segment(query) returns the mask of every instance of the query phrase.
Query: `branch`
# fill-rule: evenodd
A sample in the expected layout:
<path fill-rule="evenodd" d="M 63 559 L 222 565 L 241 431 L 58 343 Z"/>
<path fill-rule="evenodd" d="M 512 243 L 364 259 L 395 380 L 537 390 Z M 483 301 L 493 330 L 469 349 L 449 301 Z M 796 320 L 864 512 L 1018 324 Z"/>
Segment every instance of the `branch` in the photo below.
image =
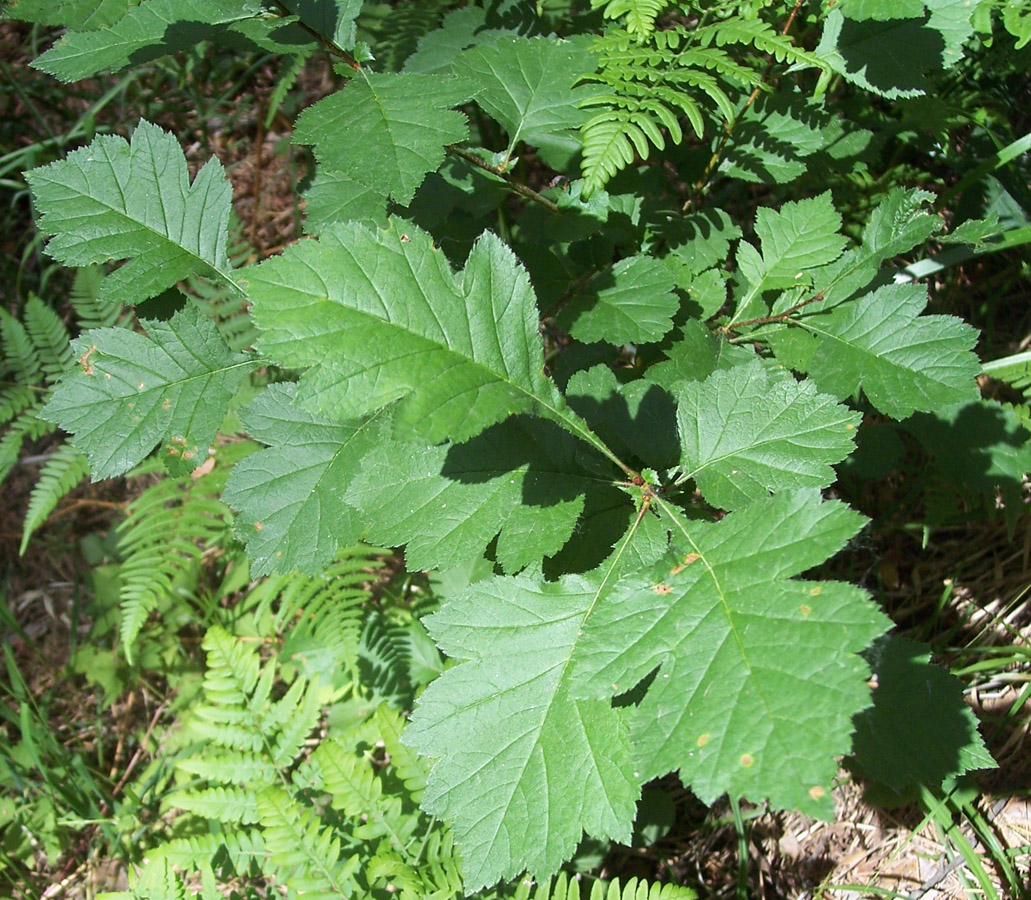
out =
<path fill-rule="evenodd" d="M 823 291 L 818 293 L 778 314 L 761 317 L 721 326 L 719 330 L 725 335 L 729 335 L 733 331 L 746 327 L 787 321 L 795 312 L 813 303 L 824 299 Z"/>
<path fill-rule="evenodd" d="M 447 145 L 447 151 L 458 156 L 475 165 L 503 179 L 510 188 L 522 196 L 543 206 L 552 212 L 559 213 L 560 209 L 554 202 L 535 191 L 524 184 L 510 179 L 506 172 L 501 168 L 487 162 L 468 150 L 454 145 Z"/>
<path fill-rule="evenodd" d="M 750 94 L 741 110 L 733 121 L 727 123 L 720 141 L 713 153 L 702 174 L 694 186 L 690 197 L 684 203 L 682 211 L 686 212 L 708 183 L 737 124 L 745 113 L 754 103 L 767 80 L 774 64 L 774 59 L 771 55 L 761 79 Z M 804 0 L 795 0 L 794 6 L 780 32 L 781 36 L 786 36 L 792 26 Z"/>

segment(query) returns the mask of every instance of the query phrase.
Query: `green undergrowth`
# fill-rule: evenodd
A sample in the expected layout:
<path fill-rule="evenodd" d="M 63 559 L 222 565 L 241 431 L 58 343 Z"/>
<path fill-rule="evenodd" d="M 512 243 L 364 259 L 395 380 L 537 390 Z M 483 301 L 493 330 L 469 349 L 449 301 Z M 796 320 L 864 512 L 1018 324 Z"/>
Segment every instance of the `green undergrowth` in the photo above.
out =
<path fill-rule="evenodd" d="M 963 861 L 971 895 L 1019 895 L 1026 851 L 1001 844 L 976 807 L 975 773 L 992 771 L 999 737 L 1025 720 L 1026 691 L 981 735 L 963 686 L 1026 678 L 1012 607 L 965 620 L 957 595 L 899 604 L 896 555 L 930 552 L 957 532 L 1024 535 L 1031 366 L 1024 348 L 1030 231 L 1028 82 L 1031 18 L 1026 3 L 850 0 L 838 4 L 605 0 L 378 3 L 355 0 L 12 0 L 4 15 L 33 51 L 3 86 L 31 122 L 0 170 L 25 229 L 0 316 L 0 482 L 25 485 L 18 554 L 61 540 L 59 519 L 92 484 L 120 478 L 129 499 L 81 544 L 89 562 L 53 672 L 34 690 L 46 653 L 8 595 L 5 614 L 18 641 L 5 651 L 0 872 L 15 896 L 39 896 L 41 881 L 110 859 L 131 876 L 116 897 L 499 897 L 621 900 L 721 895 L 663 844 L 677 824 L 664 783 L 725 814 L 738 844 L 726 877 L 742 898 L 753 888 L 749 822 L 768 810 L 832 819 L 841 778 L 861 780 L 872 803 L 916 803 Z M 95 725 L 61 732 L 65 688 L 90 695 Z M 649 860 L 648 880 L 612 868 L 630 845 Z M 150 716 L 124 716 L 115 746 L 100 733 L 130 697 Z"/>

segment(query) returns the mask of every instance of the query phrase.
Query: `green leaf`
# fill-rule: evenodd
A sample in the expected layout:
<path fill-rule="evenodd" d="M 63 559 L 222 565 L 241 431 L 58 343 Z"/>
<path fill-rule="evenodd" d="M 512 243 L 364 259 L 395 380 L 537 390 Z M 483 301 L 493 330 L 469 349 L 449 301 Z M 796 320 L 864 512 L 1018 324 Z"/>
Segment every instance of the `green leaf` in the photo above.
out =
<path fill-rule="evenodd" d="M 427 627 L 444 652 L 461 663 L 447 670 L 422 693 L 403 740 L 435 760 L 423 802 L 424 809 L 449 821 L 461 851 L 467 892 L 519 874 L 526 868 L 539 878 L 553 873 L 574 851 L 583 833 L 628 842 L 639 790 L 622 710 L 614 709 L 607 700 L 577 700 L 570 696 L 570 664 L 583 622 L 598 592 L 595 583 L 572 575 L 557 583 L 526 575 L 478 582 L 427 620 Z"/>
<path fill-rule="evenodd" d="M 761 257 L 750 244 L 739 244 L 737 261 L 745 280 L 756 290 L 791 286 L 797 283 L 804 270 L 832 262 L 842 253 L 847 239 L 839 233 L 842 218 L 834 208 L 830 193 L 826 192 L 816 197 L 796 202 L 788 201 L 778 211 L 767 208 L 757 209 L 754 234 L 760 239 Z"/>
<path fill-rule="evenodd" d="M 971 20 L 976 7 L 967 0 L 926 0 L 927 8 L 930 14 L 927 23 L 927 27 L 933 29 L 940 34 L 944 42 L 942 68 L 948 69 L 963 57 L 963 46 L 973 33 L 974 29 Z"/>
<path fill-rule="evenodd" d="M 341 172 L 330 171 L 318 166 L 315 177 L 305 195 L 306 200 L 304 225 L 306 232 L 317 234 L 335 223 L 351 220 L 374 221 L 378 224 L 386 222 L 387 197 Z"/>
<path fill-rule="evenodd" d="M 489 41 L 508 33 L 500 29 L 486 27 L 487 13 L 482 7 L 470 5 L 451 10 L 444 18 L 439 28 L 424 35 L 418 42 L 417 50 L 404 61 L 403 72 L 418 74 L 444 74 L 450 72 L 462 50 L 480 42 Z"/>
<path fill-rule="evenodd" d="M 833 9 L 827 15 L 822 36 L 815 53 L 848 81 L 890 99 L 919 96 L 927 90 L 926 73 L 940 68 L 945 44 L 942 35 L 918 18 L 856 21 L 845 17 L 839 9 Z"/>
<path fill-rule="evenodd" d="M 361 469 L 363 457 L 383 439 L 383 423 L 377 419 L 337 423 L 311 413 L 294 402 L 296 386 L 291 384 L 270 385 L 240 414 L 243 426 L 251 436 L 270 447 L 235 464 L 222 499 L 240 512 L 236 524 L 237 535 L 246 543 L 253 577 L 296 570 L 314 574 L 330 564 L 338 548 L 359 542 L 364 531 L 359 513 L 343 499 L 348 485 Z"/>
<path fill-rule="evenodd" d="M 961 682 L 947 670 L 931 664 L 929 646 L 898 636 L 892 636 L 877 643 L 868 653 L 877 682 L 873 697 L 873 706 L 856 716 L 852 767 L 864 777 L 873 779 L 898 792 L 920 785 L 938 789 L 943 780 L 978 768 L 995 768 L 995 763 L 978 733 L 976 719 L 963 699 Z"/>
<path fill-rule="evenodd" d="M 731 241 L 742 236 L 742 230 L 724 210 L 715 208 L 701 210 L 676 220 L 676 229 L 670 251 L 690 271 L 698 273 L 717 265 L 723 265 L 729 254 Z"/>
<path fill-rule="evenodd" d="M 293 134 L 295 142 L 313 145 L 316 158 L 326 170 L 344 175 L 380 195 L 389 196 L 402 205 L 408 205 L 427 173 L 436 170 L 442 163 L 447 145 L 465 140 L 469 134 L 465 115 L 449 109 L 467 100 L 476 93 L 476 87 L 464 79 L 408 74 L 368 73 L 362 68 L 343 89 L 317 102 L 298 117 Z"/>
<path fill-rule="evenodd" d="M 283 5 L 298 16 L 300 21 L 345 50 L 353 50 L 356 35 L 355 20 L 361 10 L 362 0 L 285 0 Z"/>
<path fill-rule="evenodd" d="M 713 373 L 703 382 L 686 382 L 678 392 L 677 421 L 681 444 L 681 477 L 694 479 L 704 498 L 715 506 L 730 510 L 775 491 L 828 486 L 836 476 L 831 466 L 843 460 L 853 449 L 855 432 L 862 416 L 838 403 L 833 397 L 818 393 L 812 382 L 784 379 L 772 384 L 761 362 L 756 362 Z"/>
<path fill-rule="evenodd" d="M 112 24 L 125 15 L 130 7 L 138 5 L 141 0 L 14 0 L 4 12 L 5 17 L 46 25 L 63 27 L 78 30 L 96 30 Z"/>
<path fill-rule="evenodd" d="M 845 123 L 827 110 L 821 102 L 794 92 L 782 91 L 771 95 L 763 95 L 743 113 L 724 152 L 720 170 L 723 175 L 757 183 L 776 184 L 787 183 L 807 173 L 812 177 L 813 169 L 828 161 L 857 156 L 871 142 L 872 132 Z"/>
<path fill-rule="evenodd" d="M 406 563 L 411 570 L 455 567 L 480 554 L 497 534 L 497 558 L 505 572 L 515 572 L 539 558 L 557 553 L 570 538 L 584 508 L 584 495 L 607 482 L 574 465 L 569 445 L 576 443 L 550 423 L 520 417 L 492 427 L 465 444 L 451 446 L 385 443 L 369 455 L 347 493 L 347 500 L 364 511 L 369 527 L 368 540 L 383 545 L 406 545 Z"/>
<path fill-rule="evenodd" d="M 812 353 L 808 360 L 795 358 L 821 390 L 843 399 L 861 387 L 873 405 L 882 413 L 902 420 L 916 411 L 930 411 L 972 400 L 978 395 L 976 380 L 981 365 L 972 350 L 978 337 L 975 329 L 953 316 L 920 316 L 928 300 L 925 286 L 913 284 L 893 284 L 882 287 L 860 299 L 809 315 L 800 314 L 796 323 L 815 337 L 805 353 Z"/>
<path fill-rule="evenodd" d="M 849 751 L 852 716 L 869 705 L 868 668 L 857 654 L 890 624 L 858 588 L 836 582 L 791 580 L 841 548 L 861 527 L 863 518 L 838 502 L 822 502 L 816 491 L 783 494 L 753 503 L 715 523 L 674 521 L 673 554 L 646 572 L 627 576 L 597 597 L 586 621 L 574 664 L 573 695 L 607 698 L 634 687 L 657 668 L 658 672 L 633 715 L 631 726 L 636 771 L 643 782 L 674 769 L 705 803 L 725 792 L 827 818 L 834 812 L 828 789 L 837 774 L 836 757 Z"/>
<path fill-rule="evenodd" d="M 65 159 L 25 173 L 41 215 L 38 228 L 50 237 L 46 251 L 64 265 L 81 266 L 129 258 L 127 263 L 105 278 L 99 293 L 101 301 L 136 304 L 155 296 L 193 274 L 209 275 L 236 287 L 226 248 L 233 190 L 220 163 L 214 158 L 205 164 L 190 183 L 185 157 L 174 136 L 141 119 L 129 142 L 114 136 L 98 136 L 88 146 L 70 153 Z"/>
<path fill-rule="evenodd" d="M 556 135 L 576 129 L 589 118 L 589 113 L 579 108 L 580 100 L 599 92 L 596 85 L 573 86 L 577 79 L 595 69 L 597 60 L 584 43 L 543 38 L 504 37 L 489 43 L 481 43 L 463 52 L 454 63 L 454 72 L 481 87 L 474 100 L 484 111 L 502 125 L 509 136 L 508 157 L 520 141 L 536 146 L 546 146 Z"/>
<path fill-rule="evenodd" d="M 855 21 L 862 21 L 870 19 L 881 21 L 923 18 L 926 12 L 923 0 L 843 0 L 838 7 L 844 16 Z"/>
<path fill-rule="evenodd" d="M 864 230 L 861 246 L 846 252 L 836 261 L 814 274 L 814 290 L 822 294 L 828 307 L 848 298 L 872 282 L 884 262 L 905 253 L 922 244 L 942 228 L 941 218 L 925 210 L 926 204 L 934 197 L 928 191 L 895 188 L 877 206 Z"/>
<path fill-rule="evenodd" d="M 243 377 L 257 365 L 255 358 L 229 350 L 213 322 L 203 316 L 190 305 L 167 321 L 141 322 L 149 337 L 118 327 L 92 330 L 72 343 L 79 365 L 61 380 L 43 411 L 43 416 L 74 436 L 73 445 L 88 454 L 93 480 L 120 475 L 143 460 L 159 442 L 164 444 L 162 451 L 169 469 L 175 474 L 188 473 L 207 458 L 207 450 Z"/>
<path fill-rule="evenodd" d="M 659 341 L 672 327 L 672 318 L 679 306 L 679 300 L 673 292 L 675 281 L 670 269 L 659 260 L 649 256 L 634 256 L 619 261 L 609 270 L 595 277 L 585 289 L 583 298 L 578 298 L 559 315 L 559 324 L 575 338 L 586 343 L 605 341 L 618 345 L 625 343 Z"/>
<path fill-rule="evenodd" d="M 66 82 L 77 81 L 103 71 L 111 71 L 194 46 L 200 41 L 210 38 L 215 26 L 225 26 L 255 17 L 262 11 L 257 0 L 148 0 L 138 6 L 133 6 L 117 21 L 99 30 L 67 33 L 49 50 L 35 60 L 33 66 Z"/>
<path fill-rule="evenodd" d="M 354 222 L 327 230 L 318 241 L 305 241 L 249 271 L 252 312 L 263 335 L 259 346 L 276 361 L 289 367 L 313 367 L 302 379 L 298 397 L 308 407 L 339 419 L 359 418 L 401 397 L 394 421 L 435 443 L 448 439 L 459 443 L 514 413 L 541 411 L 590 441 L 590 437 L 543 373 L 543 349 L 538 331 L 536 303 L 527 275 L 504 244 L 490 233 L 477 240 L 461 276 L 454 274 L 428 234 L 396 220 L 388 228 L 372 231 Z"/>

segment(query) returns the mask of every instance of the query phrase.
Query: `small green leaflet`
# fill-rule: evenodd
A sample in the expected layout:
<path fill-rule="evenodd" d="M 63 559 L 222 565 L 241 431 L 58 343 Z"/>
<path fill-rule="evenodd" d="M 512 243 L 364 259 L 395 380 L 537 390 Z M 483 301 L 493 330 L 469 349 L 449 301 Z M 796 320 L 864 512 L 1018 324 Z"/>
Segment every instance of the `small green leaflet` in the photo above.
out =
<path fill-rule="evenodd" d="M 905 253 L 922 244 L 942 228 L 942 221 L 935 215 L 924 210 L 927 203 L 934 197 L 926 191 L 893 189 L 874 211 L 864 231 L 861 246 L 848 251 L 833 263 L 815 273 L 813 289 L 824 295 L 828 306 L 846 299 L 872 282 L 884 261 Z"/>
<path fill-rule="evenodd" d="M 640 787 L 632 765 L 624 711 L 612 707 L 608 698 L 579 700 L 570 697 L 570 664 L 585 617 L 597 595 L 595 583 L 572 575 L 557 582 L 545 582 L 538 576 L 525 575 L 478 582 L 425 621 L 430 632 L 446 655 L 463 662 L 445 671 L 422 695 L 402 739 L 435 761 L 422 804 L 428 812 L 446 818 L 461 850 L 467 893 L 528 871 L 541 878 L 552 874 L 571 856 L 584 833 L 628 843 Z"/>
<path fill-rule="evenodd" d="M 844 16 L 839 9 L 831 9 L 824 20 L 822 37 L 814 53 L 848 81 L 890 99 L 919 96 L 924 93 L 927 85 L 926 73 L 941 68 L 945 37 L 920 18 L 855 21 Z"/>
<path fill-rule="evenodd" d="M 932 459 L 934 468 L 949 483 L 961 486 L 967 490 L 983 494 L 994 507 L 999 494 L 1008 515 L 1014 519 L 1022 513 L 1022 480 L 1031 470 L 1031 446 L 1028 435 L 1013 407 L 978 398 L 968 403 L 954 407 L 936 408 L 933 413 L 919 413 L 907 420 L 902 427 L 918 439 Z"/>
<path fill-rule="evenodd" d="M 409 74 L 369 73 L 362 69 L 339 91 L 317 102 L 298 117 L 293 135 L 295 142 L 313 145 L 315 155 L 322 168 L 330 172 L 338 172 L 382 196 L 389 196 L 402 205 L 409 204 L 426 174 L 440 168 L 448 144 L 463 142 L 468 136 L 468 126 L 464 114 L 449 109 L 471 98 L 476 92 L 476 86 L 465 79 Z"/>
<path fill-rule="evenodd" d="M 243 377 L 258 364 L 255 357 L 229 350 L 213 322 L 190 305 L 166 321 L 141 321 L 148 337 L 119 327 L 91 330 L 71 344 L 79 364 L 61 380 L 43 411 L 43 416 L 74 436 L 73 445 L 88 454 L 94 481 L 124 473 L 144 459 L 158 443 L 163 443 L 162 454 L 172 474 L 188 474 L 207 458 L 207 450 Z"/>
<path fill-rule="evenodd" d="M 430 446 L 387 442 L 368 455 L 347 493 L 347 501 L 363 510 L 370 527 L 367 539 L 378 544 L 395 546 L 406 544 L 406 563 L 412 571 L 456 566 L 479 554 L 497 534 L 497 559 L 505 571 L 514 572 L 544 556 L 556 554 L 570 538 L 584 509 L 584 495 L 611 482 L 571 464 L 569 448 L 575 441 L 549 422 L 519 416 L 492 427 L 464 444 Z"/>
<path fill-rule="evenodd" d="M 928 300 L 925 286 L 915 284 L 888 284 L 861 298 L 812 315 L 800 314 L 796 323 L 813 337 L 798 339 L 789 350 L 793 367 L 806 371 L 819 389 L 839 398 L 850 396 L 861 386 L 873 406 L 891 418 L 904 419 L 916 411 L 931 411 L 976 399 L 978 393 L 975 379 L 982 367 L 973 351 L 978 331 L 955 317 L 942 315 L 920 316 Z M 778 343 L 773 341 L 774 351 L 779 353 Z"/>
<path fill-rule="evenodd" d="M 771 383 L 763 364 L 757 360 L 746 365 L 713 372 L 704 382 L 686 382 L 679 388 L 677 418 L 681 447 L 681 469 L 684 478 L 693 478 L 707 502 L 722 509 L 732 509 L 776 491 L 828 486 L 836 477 L 831 466 L 841 461 L 854 449 L 854 435 L 862 417 L 828 395 L 818 393 L 811 381 L 788 378 Z"/>
<path fill-rule="evenodd" d="M 598 61 L 583 42 L 562 41 L 551 38 L 504 37 L 489 43 L 481 43 L 461 53 L 453 65 L 453 71 L 481 87 L 475 98 L 477 104 L 504 128 L 510 138 L 506 155 L 510 157 L 520 140 L 535 146 L 544 146 L 580 126 L 590 115 L 578 107 L 581 100 L 602 90 L 600 85 L 573 86 L 577 79 L 595 69 Z"/>
<path fill-rule="evenodd" d="M 508 248 L 489 232 L 477 241 L 460 276 L 455 274 L 428 234 L 413 226 L 394 220 L 388 228 L 373 230 L 352 222 L 328 230 L 317 240 L 304 241 L 248 271 L 253 315 L 263 335 L 259 345 L 275 361 L 288 367 L 312 367 L 301 380 L 298 398 L 311 408 L 340 420 L 364 416 L 401 397 L 394 420 L 400 427 L 413 430 L 431 442 L 461 442 L 514 413 L 536 411 L 545 413 L 574 432 L 591 438 L 543 372 L 543 349 L 538 330 L 536 303 L 528 277 Z"/>
<path fill-rule="evenodd" d="M 740 242 L 737 254 L 737 264 L 744 278 L 754 291 L 790 287 L 798 282 L 805 269 L 833 262 L 842 252 L 847 239 L 839 233 L 842 218 L 834 208 L 830 193 L 826 192 L 814 198 L 784 203 L 779 211 L 767 208 L 757 209 L 755 231 L 762 249 L 761 255 L 751 244 Z"/>
<path fill-rule="evenodd" d="M 559 317 L 559 324 L 568 330 L 573 337 L 585 343 L 604 341 L 618 345 L 633 342 L 652 342 L 660 340 L 672 327 L 672 318 L 679 307 L 679 299 L 673 292 L 675 280 L 670 268 L 659 259 L 643 256 L 634 256 L 619 261 L 610 269 L 593 278 L 581 297 L 574 299 Z"/>
<path fill-rule="evenodd" d="M 105 278 L 99 295 L 102 301 L 135 304 L 147 300 L 195 273 L 215 277 L 235 288 L 234 276 L 227 255 L 228 228 L 233 191 L 220 163 L 214 158 L 204 165 L 191 184 L 185 158 L 176 138 L 147 121 L 140 121 L 129 142 L 114 136 L 98 136 L 88 145 L 55 162 L 25 174 L 42 215 L 38 224 L 41 231 L 51 236 L 46 251 L 59 262 L 73 267 L 124 259 L 129 261 Z"/>
<path fill-rule="evenodd" d="M 361 468 L 363 457 L 384 438 L 383 418 L 368 421 L 332 422 L 307 411 L 294 402 L 295 384 L 270 385 L 241 414 L 242 425 L 251 436 L 270 447 L 235 464 L 222 499 L 239 511 L 236 523 L 237 535 L 246 543 L 253 577 L 296 570 L 314 574 L 326 568 L 335 556 L 337 548 L 357 543 L 363 536 L 363 524 L 357 511 L 345 503 L 342 495 Z"/>
<path fill-rule="evenodd" d="M 715 523 L 687 522 L 659 501 L 673 516 L 673 553 L 649 570 L 626 576 L 611 589 L 600 591 L 585 622 L 573 664 L 572 695 L 606 699 L 631 689 L 658 667 L 658 673 L 631 719 L 635 766 L 642 782 L 674 770 L 708 804 L 725 792 L 827 818 L 834 812 L 829 788 L 837 772 L 836 757 L 849 751 L 853 715 L 869 705 L 868 668 L 858 654 L 891 623 L 856 587 L 840 583 L 791 580 L 842 548 L 864 523 L 862 517 L 837 501 L 822 502 L 817 491 L 803 491 L 757 501 Z"/>
<path fill-rule="evenodd" d="M 67 82 L 76 81 L 104 71 L 110 71 L 190 47 L 211 36 L 213 26 L 226 26 L 261 15 L 261 6 L 257 0 L 147 0 L 138 6 L 132 6 L 123 16 L 108 27 L 96 31 L 69 32 L 49 50 L 33 61 L 32 66 Z"/>

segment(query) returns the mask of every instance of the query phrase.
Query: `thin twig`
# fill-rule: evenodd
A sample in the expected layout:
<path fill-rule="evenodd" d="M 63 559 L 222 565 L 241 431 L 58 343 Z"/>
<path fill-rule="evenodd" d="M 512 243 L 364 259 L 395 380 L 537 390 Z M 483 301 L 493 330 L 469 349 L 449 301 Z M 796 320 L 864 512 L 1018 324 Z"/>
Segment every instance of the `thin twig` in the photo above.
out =
<path fill-rule="evenodd" d="M 782 322 L 787 320 L 797 311 L 813 303 L 824 299 L 824 294 L 820 292 L 778 314 L 756 318 L 724 326 L 720 329 L 725 335 L 744 327 Z"/>
<path fill-rule="evenodd" d="M 297 25 L 310 34 L 332 53 L 342 58 L 351 68 L 358 70 L 362 68 L 360 62 L 351 54 L 341 48 L 327 37 L 308 25 L 293 11 L 280 0 L 273 0 L 276 6 L 287 16 L 297 17 Z"/>
<path fill-rule="evenodd" d="M 503 169 L 487 162 L 468 150 L 454 145 L 448 145 L 447 151 L 454 154 L 479 167 L 503 179 L 507 186 L 522 196 L 543 206 L 552 212 L 559 213 L 560 209 L 555 203 L 522 183 L 512 180 Z"/>
<path fill-rule="evenodd" d="M 703 190 L 717 165 L 734 130 L 746 112 L 754 103 L 761 91 L 769 76 L 775 61 L 772 55 L 758 84 L 754 88 L 747 99 L 742 109 L 732 122 L 727 122 L 719 144 L 713 153 L 702 174 L 693 187 L 691 195 L 682 206 L 685 213 Z M 795 4 L 779 34 L 784 37 L 791 28 L 799 10 L 803 4 L 803 0 L 795 0 Z"/>

